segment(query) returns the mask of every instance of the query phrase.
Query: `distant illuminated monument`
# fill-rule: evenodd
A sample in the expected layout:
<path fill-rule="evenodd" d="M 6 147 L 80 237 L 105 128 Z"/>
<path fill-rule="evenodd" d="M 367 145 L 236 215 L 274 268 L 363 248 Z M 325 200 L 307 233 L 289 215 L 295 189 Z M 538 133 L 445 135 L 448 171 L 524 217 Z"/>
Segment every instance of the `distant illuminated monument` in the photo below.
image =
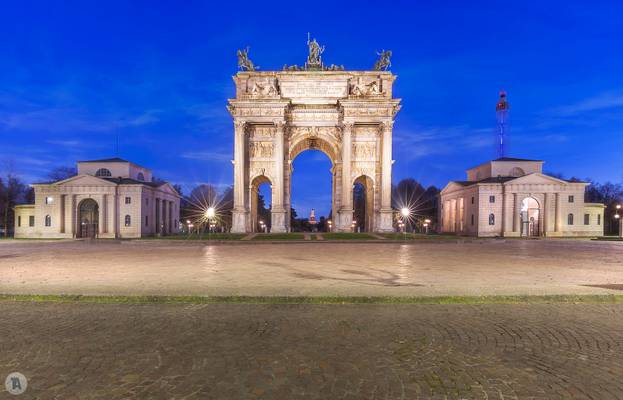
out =
<path fill-rule="evenodd" d="M 309 224 L 312 225 L 316 225 L 317 223 L 315 216 L 315 209 L 312 208 L 311 211 L 309 219 Z"/>

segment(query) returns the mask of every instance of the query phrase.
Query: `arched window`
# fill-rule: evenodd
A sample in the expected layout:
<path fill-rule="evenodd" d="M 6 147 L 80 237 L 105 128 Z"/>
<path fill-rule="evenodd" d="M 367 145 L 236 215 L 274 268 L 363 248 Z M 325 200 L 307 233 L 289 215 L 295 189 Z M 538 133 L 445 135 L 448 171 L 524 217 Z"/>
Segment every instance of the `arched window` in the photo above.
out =
<path fill-rule="evenodd" d="M 489 216 L 489 225 L 495 225 L 495 216 L 492 212 Z"/>
<path fill-rule="evenodd" d="M 97 170 L 95 176 L 100 177 L 110 177 L 112 176 L 111 171 L 105 168 L 101 168 Z"/>
<path fill-rule="evenodd" d="M 574 216 L 571 212 L 569 215 L 568 213 L 568 225 L 573 225 L 574 223 Z"/>
<path fill-rule="evenodd" d="M 143 172 L 139 172 L 137 175 L 137 179 L 140 181 L 144 181 L 145 179 Z"/>
<path fill-rule="evenodd" d="M 511 169 L 510 174 L 511 177 L 520 177 L 525 175 L 525 174 L 524 170 L 518 167 L 515 167 Z"/>
<path fill-rule="evenodd" d="M 125 226 L 127 227 L 131 226 L 131 217 L 130 215 L 126 215 L 125 218 Z"/>
<path fill-rule="evenodd" d="M 46 227 L 50 227 L 51 225 L 51 217 L 50 215 L 46 215 L 45 218 L 45 225 Z"/>

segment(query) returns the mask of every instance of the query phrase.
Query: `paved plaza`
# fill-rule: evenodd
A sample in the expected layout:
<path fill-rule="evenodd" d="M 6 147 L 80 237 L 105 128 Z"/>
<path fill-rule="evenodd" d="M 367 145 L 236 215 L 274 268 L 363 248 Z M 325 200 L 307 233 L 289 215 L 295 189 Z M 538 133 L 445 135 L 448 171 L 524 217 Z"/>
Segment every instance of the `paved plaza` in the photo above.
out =
<path fill-rule="evenodd" d="M 0 303 L 0 378 L 19 371 L 28 378 L 28 391 L 15 399 L 437 399 L 615 399 L 623 397 L 623 306 L 578 304 L 482 305 L 253 305 L 231 304 L 193 305 L 152 305 L 17 303 L 4 301 Z"/>
<path fill-rule="evenodd" d="M 11 294 L 163 295 L 338 296 L 421 296 L 478 295 L 616 294 L 623 283 L 623 242 L 604 242 L 585 240 L 488 240 L 460 243 L 449 241 L 442 243 L 419 242 L 411 244 L 389 243 L 351 243 L 247 244 L 243 243 L 206 245 L 194 242 L 171 243 L 153 240 L 136 242 L 80 242 L 0 241 L 0 293 Z"/>

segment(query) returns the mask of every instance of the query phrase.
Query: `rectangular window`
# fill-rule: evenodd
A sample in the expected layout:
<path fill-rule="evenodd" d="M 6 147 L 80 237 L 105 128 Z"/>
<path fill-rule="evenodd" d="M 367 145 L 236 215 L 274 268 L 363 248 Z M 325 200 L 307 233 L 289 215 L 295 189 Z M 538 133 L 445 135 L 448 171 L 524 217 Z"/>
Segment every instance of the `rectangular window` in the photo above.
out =
<path fill-rule="evenodd" d="M 149 198 L 145 198 L 145 201 L 146 205 L 149 205 Z"/>
<path fill-rule="evenodd" d="M 474 204 L 474 200 L 475 200 L 473 196 L 471 198 L 471 204 Z"/>
<path fill-rule="evenodd" d="M 53 197 L 49 196 L 48 195 L 45 199 L 45 204 L 52 204 L 53 202 Z"/>
<path fill-rule="evenodd" d="M 568 198 L 568 202 L 570 203 L 574 203 L 574 197 L 573 195 L 569 195 Z"/>
<path fill-rule="evenodd" d="M 601 214 L 598 214 L 597 217 L 597 225 L 601 225 Z"/>
<path fill-rule="evenodd" d="M 148 216 L 145 216 L 145 225 L 147 228 L 148 224 Z"/>
<path fill-rule="evenodd" d="M 35 225 L 35 216 L 31 216 L 33 215 L 29 216 L 29 225 L 30 227 L 34 227 Z"/>
<path fill-rule="evenodd" d="M 125 197 L 125 204 L 131 204 L 131 197 Z"/>
<path fill-rule="evenodd" d="M 471 217 L 471 224 L 473 227 L 474 223 L 474 214 L 472 214 Z"/>
<path fill-rule="evenodd" d="M 588 214 L 584 214 L 584 225 L 589 225 L 590 223 L 590 215 Z"/>
<path fill-rule="evenodd" d="M 491 203 L 495 203 L 495 196 L 489 196 L 489 202 Z"/>
<path fill-rule="evenodd" d="M 20 227 L 21 227 L 21 216 L 18 216 L 17 222 L 17 226 Z"/>

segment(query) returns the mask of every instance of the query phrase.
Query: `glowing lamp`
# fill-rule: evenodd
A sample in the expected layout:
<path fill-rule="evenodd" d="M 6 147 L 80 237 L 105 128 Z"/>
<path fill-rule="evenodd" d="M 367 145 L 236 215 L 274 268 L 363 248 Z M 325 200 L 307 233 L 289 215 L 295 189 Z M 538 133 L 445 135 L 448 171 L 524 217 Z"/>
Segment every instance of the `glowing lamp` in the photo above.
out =
<path fill-rule="evenodd" d="M 213 207 L 208 207 L 208 209 L 206 211 L 206 217 L 209 219 L 211 219 L 215 217 L 215 208 Z"/>
<path fill-rule="evenodd" d="M 410 215 L 410 211 L 409 208 L 405 207 L 404 207 L 401 209 L 401 213 L 405 218 L 409 216 Z"/>

